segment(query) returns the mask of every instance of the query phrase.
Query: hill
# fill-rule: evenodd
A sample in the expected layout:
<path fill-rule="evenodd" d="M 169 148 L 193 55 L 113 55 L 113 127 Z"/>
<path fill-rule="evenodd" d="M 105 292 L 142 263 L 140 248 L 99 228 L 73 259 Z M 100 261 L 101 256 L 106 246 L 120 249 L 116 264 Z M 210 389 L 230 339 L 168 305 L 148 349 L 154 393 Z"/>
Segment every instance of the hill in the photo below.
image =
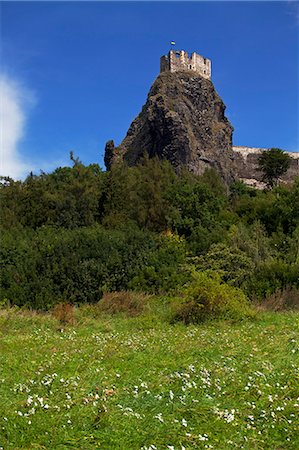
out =
<path fill-rule="evenodd" d="M 123 160 L 130 165 L 135 165 L 146 153 L 151 157 L 156 157 L 170 161 L 175 168 L 185 167 L 195 174 L 202 174 L 206 168 L 216 168 L 227 182 L 232 181 L 234 177 L 233 165 L 234 155 L 232 151 L 232 127 L 225 115 L 225 105 L 217 93 L 211 81 L 192 71 L 180 72 L 163 72 L 158 76 L 149 92 L 147 100 L 140 113 L 132 123 L 125 138 L 118 148 L 114 148 L 112 140 L 106 144 L 105 157 L 106 166 L 108 170 L 115 161 Z"/>

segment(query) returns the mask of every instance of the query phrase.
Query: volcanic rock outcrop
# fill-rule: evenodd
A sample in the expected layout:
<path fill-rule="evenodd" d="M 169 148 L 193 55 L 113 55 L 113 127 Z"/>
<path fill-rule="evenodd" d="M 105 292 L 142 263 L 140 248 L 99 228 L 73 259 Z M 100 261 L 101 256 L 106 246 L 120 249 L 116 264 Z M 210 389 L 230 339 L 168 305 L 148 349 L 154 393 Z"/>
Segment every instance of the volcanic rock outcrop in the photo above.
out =
<path fill-rule="evenodd" d="M 143 107 L 141 112 L 132 123 L 125 138 L 118 147 L 114 147 L 113 141 L 107 141 L 105 152 L 105 163 L 108 171 L 116 161 L 124 161 L 130 166 L 135 165 L 146 153 L 151 157 L 156 156 L 162 159 L 167 159 L 178 171 L 182 166 L 197 174 L 203 173 L 206 168 L 211 167 L 215 168 L 227 183 L 234 179 L 236 171 L 234 167 L 238 155 L 232 151 L 232 137 L 233 127 L 225 116 L 225 105 L 217 93 L 211 81 L 195 72 L 191 71 L 163 72 L 156 79 L 149 92 L 146 103 Z"/>

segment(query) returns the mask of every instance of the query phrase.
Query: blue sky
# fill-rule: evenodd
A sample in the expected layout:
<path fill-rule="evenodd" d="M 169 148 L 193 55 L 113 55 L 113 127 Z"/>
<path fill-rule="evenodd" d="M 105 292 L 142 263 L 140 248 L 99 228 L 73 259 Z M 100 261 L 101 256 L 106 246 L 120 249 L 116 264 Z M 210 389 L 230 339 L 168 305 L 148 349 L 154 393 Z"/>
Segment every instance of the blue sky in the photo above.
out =
<path fill-rule="evenodd" d="M 227 106 L 227 115 L 235 129 L 233 139 L 234 145 L 262 147 L 278 147 L 291 151 L 299 151 L 298 133 L 298 2 L 1 2 L 1 88 L 4 93 L 3 109 L 2 174 L 20 178 L 31 169 L 37 173 L 41 169 L 49 171 L 60 165 L 69 164 L 70 149 L 85 163 L 97 162 L 103 167 L 103 154 L 106 141 L 113 138 L 118 145 L 124 137 L 132 120 L 140 111 L 150 87 L 159 72 L 159 57 L 169 51 L 169 41 L 175 40 L 177 49 L 195 51 L 212 60 L 212 82 Z"/>

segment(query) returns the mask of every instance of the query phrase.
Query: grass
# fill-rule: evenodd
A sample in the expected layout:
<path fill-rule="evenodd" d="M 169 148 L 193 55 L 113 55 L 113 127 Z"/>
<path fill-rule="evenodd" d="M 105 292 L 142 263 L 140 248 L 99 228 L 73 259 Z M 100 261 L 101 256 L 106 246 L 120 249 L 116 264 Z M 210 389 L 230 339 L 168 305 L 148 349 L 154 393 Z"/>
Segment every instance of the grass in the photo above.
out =
<path fill-rule="evenodd" d="M 298 386 L 298 313 L 261 313 L 255 320 L 238 323 L 218 322 L 186 326 L 181 324 L 169 325 L 153 315 L 128 318 L 120 315 L 108 316 L 95 307 L 87 306 L 75 310 L 75 323 L 64 326 L 53 316 L 8 309 L 0 311 L 0 410 L 0 449 L 101 449 L 105 450 L 224 449 L 234 448 L 279 450 L 298 448 Z"/>

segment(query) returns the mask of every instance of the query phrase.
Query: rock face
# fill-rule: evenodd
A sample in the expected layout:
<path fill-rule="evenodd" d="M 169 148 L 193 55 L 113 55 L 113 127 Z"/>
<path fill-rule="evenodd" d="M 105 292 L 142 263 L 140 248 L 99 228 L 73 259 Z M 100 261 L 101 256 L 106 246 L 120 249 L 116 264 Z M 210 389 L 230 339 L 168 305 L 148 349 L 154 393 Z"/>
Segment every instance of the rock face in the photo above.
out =
<path fill-rule="evenodd" d="M 118 147 L 114 147 L 113 141 L 107 141 L 105 152 L 105 163 L 108 170 L 115 161 L 124 161 L 131 166 L 135 165 L 146 153 L 151 157 L 156 156 L 162 159 L 168 159 L 177 170 L 184 167 L 197 174 L 202 174 L 207 167 L 212 167 L 219 171 L 223 179 L 227 182 L 233 181 L 235 172 L 234 165 L 238 156 L 232 150 L 232 136 L 233 128 L 224 114 L 225 110 L 225 105 L 217 93 L 211 81 L 192 71 L 176 72 L 177 73 L 164 72 L 159 75 L 150 89 L 146 103 L 143 107 L 141 112 L 132 123 L 125 138 Z"/>

